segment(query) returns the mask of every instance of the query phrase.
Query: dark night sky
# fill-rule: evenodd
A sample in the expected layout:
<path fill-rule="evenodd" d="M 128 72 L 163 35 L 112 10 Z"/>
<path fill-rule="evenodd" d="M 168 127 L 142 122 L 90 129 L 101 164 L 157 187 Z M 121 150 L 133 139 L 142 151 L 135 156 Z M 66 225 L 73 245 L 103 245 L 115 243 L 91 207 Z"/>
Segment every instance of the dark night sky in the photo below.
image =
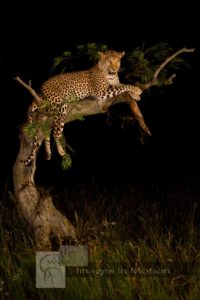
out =
<path fill-rule="evenodd" d="M 192 71 L 184 72 L 179 74 L 173 86 L 168 88 L 162 96 L 156 94 L 149 98 L 145 96 L 140 105 L 142 111 L 148 124 L 152 131 L 153 136 L 144 148 L 139 144 L 136 127 L 132 127 L 122 130 L 117 125 L 110 128 L 106 127 L 105 116 L 92 117 L 81 123 L 69 124 L 65 130 L 68 135 L 69 144 L 75 149 L 74 166 L 69 173 L 71 177 L 78 173 L 82 176 L 106 173 L 108 178 L 114 177 L 124 178 L 129 181 L 129 176 L 133 178 L 143 176 L 147 179 L 153 176 L 162 177 L 192 177 L 197 175 L 200 168 L 198 139 L 199 133 L 198 112 L 197 108 L 199 95 L 198 89 L 200 46 L 198 29 L 199 25 L 198 9 L 192 3 L 182 4 L 175 6 L 175 3 L 161 2 L 156 7 L 145 3 L 137 4 L 113 3 L 109 9 L 107 3 L 94 2 L 90 12 L 85 6 L 85 2 L 79 3 L 70 6 L 56 2 L 47 12 L 45 7 L 41 7 L 27 2 L 30 7 L 24 7 L 18 3 L 14 6 L 1 9 L 0 27 L 1 35 L 0 55 L 3 59 L 0 66 L 1 112 L 1 136 L 3 140 L 1 144 L 1 162 L 3 173 L 3 178 L 9 178 L 18 148 L 18 127 L 25 119 L 25 114 L 31 98 L 25 90 L 12 80 L 13 76 L 18 75 L 25 79 L 41 80 L 47 75 L 54 57 L 78 44 L 89 42 L 105 43 L 111 48 L 118 50 L 129 50 L 141 45 L 144 41 L 147 46 L 162 41 L 168 42 L 175 50 L 184 46 L 197 48 L 195 53 L 185 56 L 193 66 Z M 45 172 L 49 172 L 53 169 L 56 176 L 64 176 L 57 165 L 55 159 L 51 162 L 45 163 L 40 175 L 45 177 Z M 5 129 L 5 123 L 9 128 Z"/>

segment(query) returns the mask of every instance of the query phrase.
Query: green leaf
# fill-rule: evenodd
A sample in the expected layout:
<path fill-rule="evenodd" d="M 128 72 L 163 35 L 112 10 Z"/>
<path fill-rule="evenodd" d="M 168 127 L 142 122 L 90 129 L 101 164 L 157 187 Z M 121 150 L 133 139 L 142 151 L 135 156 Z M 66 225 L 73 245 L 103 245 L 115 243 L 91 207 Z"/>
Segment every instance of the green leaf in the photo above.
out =
<path fill-rule="evenodd" d="M 74 103 L 79 101 L 80 100 L 78 96 L 74 93 L 71 93 L 70 96 L 67 97 L 64 101 L 64 102 L 69 103 Z"/>
<path fill-rule="evenodd" d="M 86 120 L 85 119 L 81 113 L 77 113 L 73 114 L 73 117 L 77 120 L 82 121 Z"/>
<path fill-rule="evenodd" d="M 85 45 L 81 44 L 83 45 L 77 45 L 76 47 L 78 51 L 83 52 L 85 49 Z"/>
<path fill-rule="evenodd" d="M 67 153 L 63 156 L 61 164 L 64 171 L 65 170 L 69 170 L 67 169 L 71 168 L 72 164 L 72 161 L 70 155 Z"/>
<path fill-rule="evenodd" d="M 59 65 L 63 62 L 64 58 L 61 56 L 54 58 L 54 62 L 52 66 L 51 71 L 54 71 L 58 65 Z"/>
<path fill-rule="evenodd" d="M 65 51 L 64 53 L 63 51 L 63 56 L 68 57 L 72 55 L 71 51 Z"/>
<path fill-rule="evenodd" d="M 87 47 L 88 50 L 96 50 L 97 48 L 97 44 L 93 42 L 94 43 L 87 43 L 86 47 Z"/>
<path fill-rule="evenodd" d="M 32 123 L 25 126 L 23 130 L 24 130 L 24 132 L 28 137 L 32 138 L 36 135 L 37 131 L 37 127 L 36 122 L 33 121 Z"/>

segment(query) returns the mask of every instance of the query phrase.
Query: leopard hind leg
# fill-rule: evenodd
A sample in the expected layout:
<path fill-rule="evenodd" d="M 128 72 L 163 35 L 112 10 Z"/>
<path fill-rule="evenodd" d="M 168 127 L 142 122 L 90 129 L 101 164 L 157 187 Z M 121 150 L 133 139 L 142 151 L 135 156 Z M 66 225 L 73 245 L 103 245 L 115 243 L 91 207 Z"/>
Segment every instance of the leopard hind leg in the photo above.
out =
<path fill-rule="evenodd" d="M 46 160 L 50 160 L 51 158 L 51 150 L 50 139 L 50 135 L 44 139 L 45 153 Z"/>
<path fill-rule="evenodd" d="M 36 134 L 33 139 L 33 142 L 31 143 L 32 147 L 31 152 L 29 154 L 27 159 L 23 161 L 25 165 L 29 165 L 31 163 L 35 156 L 39 148 L 40 144 L 38 142 L 38 137 Z M 49 160 L 51 159 L 51 154 L 50 137 L 50 133 L 49 136 L 44 138 L 45 151 L 46 159 Z"/>
<path fill-rule="evenodd" d="M 64 123 L 65 115 L 61 115 L 61 116 L 58 117 L 57 115 L 55 118 L 55 125 L 53 129 L 53 133 L 54 139 L 56 143 L 57 150 L 59 155 L 63 157 L 65 154 L 66 156 L 66 151 L 65 151 L 62 139 L 63 132 L 65 121 Z"/>

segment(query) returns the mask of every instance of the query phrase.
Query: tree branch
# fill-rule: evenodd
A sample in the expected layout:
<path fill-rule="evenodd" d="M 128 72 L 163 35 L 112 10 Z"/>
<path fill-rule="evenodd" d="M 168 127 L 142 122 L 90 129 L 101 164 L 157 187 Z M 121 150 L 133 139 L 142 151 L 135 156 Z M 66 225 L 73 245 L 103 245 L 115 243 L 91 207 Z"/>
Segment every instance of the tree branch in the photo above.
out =
<path fill-rule="evenodd" d="M 184 48 L 180 49 L 170 56 L 166 58 L 164 62 L 159 65 L 159 66 L 154 73 L 153 78 L 152 80 L 144 84 L 141 84 L 139 85 L 142 89 L 143 90 L 150 88 L 152 86 L 156 86 L 158 83 L 158 77 L 160 73 L 169 62 L 174 59 L 174 58 L 182 53 L 187 52 L 194 52 L 195 50 L 195 48 L 187 49 L 189 48 L 182 47 Z M 169 84 L 172 84 L 173 80 L 174 77 L 175 79 L 176 74 L 173 74 L 168 80 Z"/>
<path fill-rule="evenodd" d="M 36 101 L 38 103 L 36 104 L 41 104 L 42 100 L 38 95 L 32 87 L 31 89 L 31 81 L 29 81 L 29 85 L 24 82 L 19 76 L 15 77 L 14 76 L 14 80 L 18 81 L 21 85 L 25 87 L 32 95 Z"/>
<path fill-rule="evenodd" d="M 104 113 L 108 111 L 109 107 L 118 103 L 124 102 L 129 103 L 132 112 L 134 116 L 138 121 L 140 126 L 144 131 L 146 134 L 151 135 L 150 131 L 148 127 L 145 122 L 144 118 L 138 106 L 137 102 L 132 99 L 128 92 L 126 92 L 122 94 L 106 100 L 104 102 L 103 109 L 101 104 L 100 106 L 98 102 L 99 101 L 94 100 L 93 98 L 89 97 L 83 100 L 75 102 L 72 102 L 68 104 L 68 112 L 66 115 L 65 123 L 68 123 L 78 119 L 78 115 L 82 117 L 92 115 Z M 26 84 L 18 75 L 15 79 L 17 81 L 22 85 L 33 95 L 36 100 L 40 105 L 42 100 L 32 88 L 31 86 Z M 44 110 L 46 109 L 43 109 L 37 113 L 41 114 L 43 118 L 45 116 L 43 115 L 49 116 L 49 113 Z M 49 119 L 49 124 L 53 124 L 53 120 L 50 116 Z"/>

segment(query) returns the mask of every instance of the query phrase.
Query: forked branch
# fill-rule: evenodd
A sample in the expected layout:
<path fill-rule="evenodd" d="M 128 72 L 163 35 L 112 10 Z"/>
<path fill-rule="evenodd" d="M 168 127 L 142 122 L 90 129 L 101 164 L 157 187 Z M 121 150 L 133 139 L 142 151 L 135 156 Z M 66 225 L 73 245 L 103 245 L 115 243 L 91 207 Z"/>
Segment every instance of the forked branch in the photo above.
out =
<path fill-rule="evenodd" d="M 194 52 L 195 50 L 195 48 L 187 49 L 189 48 L 182 47 L 184 48 L 180 49 L 171 55 L 172 56 L 167 57 L 163 63 L 161 63 L 154 73 L 152 80 L 144 84 L 141 84 L 140 86 L 142 89 L 143 90 L 150 88 L 151 86 L 155 86 L 158 85 L 158 77 L 160 73 L 165 67 L 169 62 L 182 53 L 187 52 Z M 176 76 L 176 74 L 172 74 L 168 79 L 168 84 L 172 84 L 173 82 L 173 80 Z"/>
<path fill-rule="evenodd" d="M 37 104 L 41 104 L 42 100 L 31 86 L 31 82 L 29 80 L 29 84 L 27 84 L 18 76 L 13 78 L 17 81 L 23 86 L 31 93 L 35 100 L 36 100 Z"/>

